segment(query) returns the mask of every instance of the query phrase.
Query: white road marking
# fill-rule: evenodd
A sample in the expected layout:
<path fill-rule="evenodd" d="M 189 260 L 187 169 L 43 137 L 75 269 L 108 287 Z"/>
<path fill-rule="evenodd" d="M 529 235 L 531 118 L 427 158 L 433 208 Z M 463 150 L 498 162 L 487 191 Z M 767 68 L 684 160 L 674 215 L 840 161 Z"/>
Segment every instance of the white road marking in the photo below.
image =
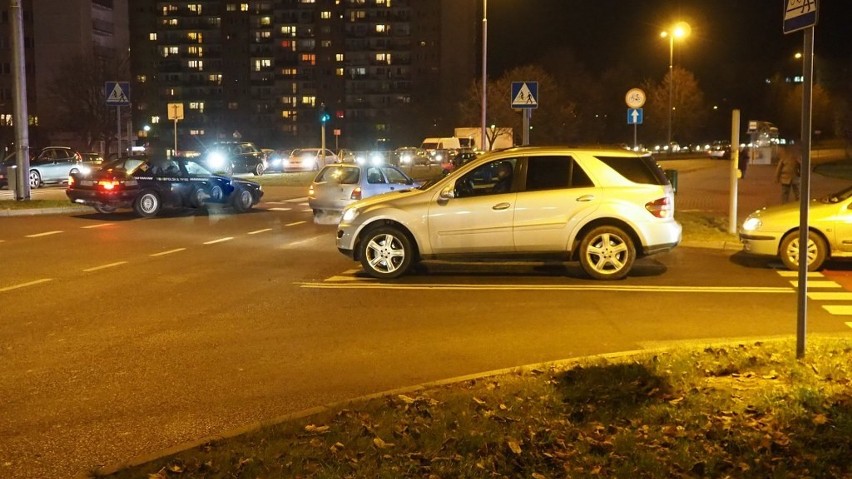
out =
<path fill-rule="evenodd" d="M 306 221 L 302 220 L 304 221 L 292 222 L 294 223 L 285 224 L 285 227 L 295 226 L 297 225 L 306 223 Z"/>
<path fill-rule="evenodd" d="M 300 198 L 295 198 L 286 200 L 286 202 L 291 203 L 302 203 L 307 202 L 308 198 L 306 197 L 302 197 Z"/>
<path fill-rule="evenodd" d="M 273 211 L 291 211 L 291 208 L 274 207 L 276 208 L 271 208 L 268 210 Z"/>
<path fill-rule="evenodd" d="M 153 257 L 156 257 L 163 256 L 179 252 L 186 250 L 186 248 L 178 248 L 176 249 L 168 250 L 157 253 L 152 254 L 149 256 Z"/>
<path fill-rule="evenodd" d="M 601 291 L 606 292 L 619 291 L 623 292 L 682 293 L 723 293 L 730 294 L 734 293 L 759 294 L 792 294 L 796 291 L 786 287 L 711 287 L 689 286 L 621 286 L 567 285 L 520 285 L 498 284 L 392 284 L 376 282 L 371 277 L 371 282 L 367 283 L 351 279 L 349 283 L 337 282 L 333 283 L 295 282 L 303 288 L 354 289 L 396 289 L 419 290 L 513 290 L 536 291 Z"/>
<path fill-rule="evenodd" d="M 248 235 L 252 235 L 270 231 L 273 230 L 270 228 L 266 228 L 264 229 L 252 231 L 247 233 Z"/>
<path fill-rule="evenodd" d="M 26 235 L 27 238 L 34 238 L 41 237 L 63 233 L 63 231 L 59 230 L 55 230 L 57 231 L 52 231 L 35 234 L 30 235 Z"/>
<path fill-rule="evenodd" d="M 99 224 L 86 226 L 80 227 L 83 229 L 90 229 L 104 227 L 113 225 L 113 223 L 101 223 L 103 224 Z"/>
<path fill-rule="evenodd" d="M 35 285 L 47 282 L 52 281 L 52 277 L 43 279 L 32 281 L 11 286 L 0 288 L 0 292 L 4 292 L 13 290 L 26 287 Z"/>
<path fill-rule="evenodd" d="M 263 203 L 270 204 L 284 204 L 284 202 L 282 201 L 267 201 Z"/>
<path fill-rule="evenodd" d="M 122 265 L 127 264 L 127 261 L 121 261 L 119 262 L 112 263 L 85 269 L 82 270 L 85 272 L 91 272 L 95 271 L 114 267 Z"/>
<path fill-rule="evenodd" d="M 833 281 L 827 280 L 823 281 L 808 281 L 807 283 L 808 289 L 813 288 L 841 288 L 841 285 Z M 798 288 L 798 280 L 793 281 L 789 281 L 794 288 Z"/>
<path fill-rule="evenodd" d="M 852 315 L 852 305 L 823 305 L 822 307 L 828 312 L 833 315 L 843 316 L 847 316 Z"/>
<path fill-rule="evenodd" d="M 845 323 L 848 327 L 852 328 L 852 322 L 847 322 Z"/>
<path fill-rule="evenodd" d="M 841 301 L 852 300 L 852 292 L 808 292 L 807 295 L 809 299 L 819 301 Z"/>
<path fill-rule="evenodd" d="M 221 238 L 202 243 L 205 245 L 207 245 L 219 243 L 229 241 L 235 239 L 232 237 L 223 237 L 225 238 Z"/>
<path fill-rule="evenodd" d="M 782 270 L 775 270 L 779 275 L 783 277 L 798 277 L 798 271 Z M 823 277 L 823 274 L 819 272 L 808 272 L 806 276 L 810 278 L 813 277 Z"/>

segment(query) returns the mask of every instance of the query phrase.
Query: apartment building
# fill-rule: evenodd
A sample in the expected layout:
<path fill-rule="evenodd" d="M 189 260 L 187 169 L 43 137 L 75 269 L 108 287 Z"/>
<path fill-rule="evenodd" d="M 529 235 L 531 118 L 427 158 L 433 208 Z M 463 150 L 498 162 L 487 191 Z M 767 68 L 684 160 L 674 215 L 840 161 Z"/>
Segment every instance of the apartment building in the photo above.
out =
<path fill-rule="evenodd" d="M 131 0 L 131 59 L 134 125 L 149 125 L 149 139 L 168 146 L 176 132 L 180 149 L 199 149 L 215 139 L 239 137 L 273 148 L 319 146 L 322 128 L 319 116 L 323 109 L 331 116 L 325 128 L 327 146 L 358 149 L 415 142 L 431 133 L 452 132 L 454 108 L 476 77 L 479 28 L 477 0 Z M 181 104 L 185 115 L 177 122 L 169 118 L 168 104 Z"/>

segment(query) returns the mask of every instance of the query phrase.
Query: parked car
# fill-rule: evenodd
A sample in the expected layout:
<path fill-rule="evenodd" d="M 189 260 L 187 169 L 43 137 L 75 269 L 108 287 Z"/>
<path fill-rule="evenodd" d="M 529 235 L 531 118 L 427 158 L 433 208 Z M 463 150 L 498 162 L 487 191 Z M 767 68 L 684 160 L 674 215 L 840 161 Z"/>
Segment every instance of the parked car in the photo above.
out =
<path fill-rule="evenodd" d="M 327 164 L 338 163 L 338 156 L 329 149 L 313 148 L 294 149 L 285 162 L 284 167 L 285 171 L 309 171 L 313 170 L 318 171 Z"/>
<path fill-rule="evenodd" d="M 682 227 L 674 218 L 674 195 L 672 187 L 662 170 L 652 157 L 618 149 L 574 149 L 566 147 L 521 147 L 487 154 L 421 188 L 392 195 L 383 195 L 355 202 L 344 209 L 337 233 L 338 251 L 360 262 L 366 272 L 375 278 L 390 279 L 403 275 L 415 262 L 431 259 L 461 259 L 522 260 L 545 259 L 579 260 L 582 269 L 593 278 L 605 280 L 620 279 L 629 273 L 637 257 L 672 249 L 680 242 Z M 497 174 L 502 171 L 509 173 L 508 178 Z"/>
<path fill-rule="evenodd" d="M 401 147 L 394 150 L 392 157 L 391 156 L 393 164 L 406 167 L 415 166 L 428 166 L 430 161 L 426 151 L 418 147 Z"/>
<path fill-rule="evenodd" d="M 459 167 L 464 165 L 475 159 L 479 156 L 474 150 L 464 150 L 451 157 L 447 157 L 442 160 L 440 165 L 444 174 L 448 173 Z"/>
<path fill-rule="evenodd" d="M 811 200 L 809 207 L 809 231 L 807 248 L 802 253 L 800 245 L 800 206 L 798 201 L 764 208 L 754 212 L 747 217 L 739 229 L 739 237 L 743 245 L 743 252 L 752 255 L 778 257 L 788 269 L 798 270 L 801 254 L 806 256 L 809 271 L 815 271 L 821 268 L 827 259 L 844 258 L 852 258 L 852 186 L 817 200 Z"/>
<path fill-rule="evenodd" d="M 252 142 L 242 141 L 227 141 L 215 143 L 209 147 L 203 155 L 203 161 L 211 171 L 224 174 L 229 176 L 235 173 L 251 173 L 256 176 L 260 176 L 266 171 L 267 165 L 266 154 Z"/>
<path fill-rule="evenodd" d="M 391 165 L 345 164 L 326 165 L 317 175 L 308 189 L 308 202 L 315 215 L 341 213 L 346 206 L 358 200 L 384 193 L 395 191 L 402 191 L 421 186 L 420 182 L 414 180 L 397 167 Z"/>
<path fill-rule="evenodd" d="M 72 148 L 63 146 L 49 146 L 41 149 L 37 155 L 30 160 L 29 183 L 31 188 L 39 188 L 46 184 L 54 184 L 67 183 L 70 174 L 79 172 L 88 173 L 94 168 L 98 168 L 103 161 L 100 157 L 85 159 L 81 153 Z"/>
<path fill-rule="evenodd" d="M 155 217 L 163 207 L 178 207 L 201 208 L 211 204 L 229 205 L 239 212 L 248 211 L 259 202 L 263 192 L 260 185 L 251 181 L 214 174 L 202 163 L 193 158 L 155 158 L 144 156 L 134 156 L 111 160 L 95 171 L 88 174 L 78 172 L 71 175 L 66 194 L 72 202 L 91 206 L 100 213 L 111 213 L 120 208 L 132 208 L 139 217 Z"/>
<path fill-rule="evenodd" d="M 343 163 L 356 163 L 356 152 L 352 150 L 348 149 L 340 149 L 337 153 L 338 162 Z"/>
<path fill-rule="evenodd" d="M 16 166 L 17 152 L 18 151 L 14 151 L 6 156 L 0 164 L 0 188 L 8 186 L 9 180 L 8 176 L 11 174 L 9 168 L 11 166 Z M 38 150 L 30 149 L 31 157 L 33 152 Z"/>

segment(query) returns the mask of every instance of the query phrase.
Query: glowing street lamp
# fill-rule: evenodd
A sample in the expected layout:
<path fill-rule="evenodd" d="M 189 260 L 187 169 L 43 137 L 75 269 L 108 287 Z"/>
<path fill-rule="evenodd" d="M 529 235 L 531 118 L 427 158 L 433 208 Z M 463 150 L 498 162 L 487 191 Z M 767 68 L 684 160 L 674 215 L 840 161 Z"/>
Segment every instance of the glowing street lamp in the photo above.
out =
<path fill-rule="evenodd" d="M 673 62 L 674 42 L 676 38 L 683 38 L 689 35 L 691 29 L 688 23 L 684 22 L 679 22 L 669 30 L 661 32 L 660 37 L 669 39 L 670 46 L 669 77 L 669 94 L 668 117 L 668 137 L 667 146 L 670 147 L 672 140 L 673 102 L 674 81 L 673 74 Z"/>

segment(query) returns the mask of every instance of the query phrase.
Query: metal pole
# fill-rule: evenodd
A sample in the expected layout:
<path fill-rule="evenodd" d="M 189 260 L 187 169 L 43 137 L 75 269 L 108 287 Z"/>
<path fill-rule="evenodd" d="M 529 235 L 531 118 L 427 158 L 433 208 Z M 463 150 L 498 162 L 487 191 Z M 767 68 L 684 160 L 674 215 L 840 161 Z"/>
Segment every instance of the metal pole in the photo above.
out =
<path fill-rule="evenodd" d="M 17 100 L 14 104 L 14 122 L 16 137 L 16 182 L 15 199 L 19 201 L 24 200 L 29 200 L 31 196 L 30 186 L 28 181 L 30 164 L 29 159 L 28 120 L 25 59 L 23 21 L 23 14 L 20 0 L 11 0 L 10 8 L 13 54 L 14 96 Z"/>
<path fill-rule="evenodd" d="M 530 126 L 531 108 L 524 108 L 523 117 L 523 123 L 522 146 L 529 146 L 529 134 Z"/>
<path fill-rule="evenodd" d="M 674 36 L 673 30 L 669 35 L 670 41 L 670 51 L 669 74 L 669 93 L 668 116 L 668 137 L 667 142 L 668 152 L 671 153 L 670 149 L 672 140 L 672 129 L 673 91 L 674 87 L 673 74 L 673 58 Z"/>
<path fill-rule="evenodd" d="M 178 121 L 176 117 L 174 120 L 174 145 L 173 156 L 177 155 L 178 148 L 177 137 L 177 125 Z"/>
<path fill-rule="evenodd" d="M 804 36 L 803 91 L 801 129 L 801 142 L 802 156 L 801 160 L 800 203 L 799 258 L 797 300 L 797 334 L 796 357 L 801 360 L 805 354 L 805 342 L 807 318 L 807 277 L 808 267 L 807 254 L 810 249 L 809 236 L 810 165 L 813 73 L 814 26 L 805 29 Z"/>
<path fill-rule="evenodd" d="M 116 108 L 117 124 L 117 132 L 116 136 L 117 142 L 117 157 L 121 157 L 122 153 L 121 142 L 122 144 L 121 135 L 121 106 L 117 104 Z"/>
<path fill-rule="evenodd" d="M 486 126 L 487 104 L 487 0 L 483 0 L 482 38 L 482 87 L 481 110 L 481 149 L 485 151 L 491 150 L 487 146 Z"/>
<path fill-rule="evenodd" d="M 729 223 L 728 232 L 732 234 L 736 234 L 738 221 L 737 217 L 738 183 L 739 140 L 740 118 L 740 110 L 735 108 L 732 112 L 731 131 L 730 177 L 729 218 Z"/>

